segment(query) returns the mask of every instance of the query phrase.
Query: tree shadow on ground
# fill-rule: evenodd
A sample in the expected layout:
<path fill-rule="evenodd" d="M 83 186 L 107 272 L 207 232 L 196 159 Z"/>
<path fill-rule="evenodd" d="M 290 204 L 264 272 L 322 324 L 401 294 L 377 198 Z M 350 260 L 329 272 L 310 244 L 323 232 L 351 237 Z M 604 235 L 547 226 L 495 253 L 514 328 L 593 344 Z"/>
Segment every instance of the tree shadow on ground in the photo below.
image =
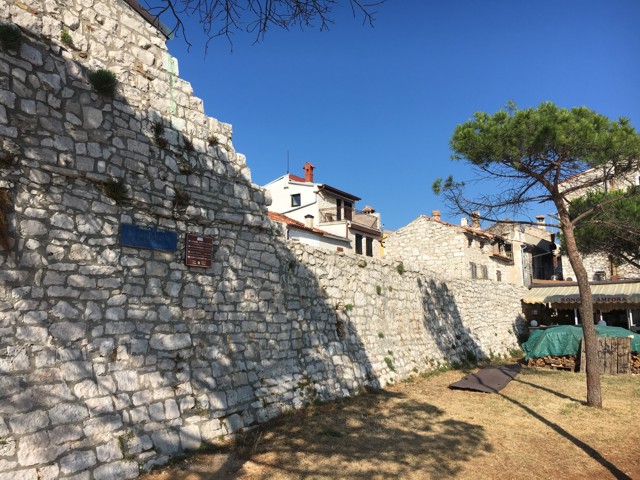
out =
<path fill-rule="evenodd" d="M 382 478 L 450 478 L 461 472 L 463 463 L 480 454 L 493 451 L 482 426 L 445 418 L 445 412 L 436 406 L 415 401 L 401 394 L 384 391 L 376 391 L 366 395 L 308 408 L 274 420 L 248 433 L 239 436 L 236 443 L 218 451 L 229 455 L 227 464 L 214 469 L 202 462 L 173 474 L 172 478 L 199 480 L 214 478 L 221 480 L 235 478 L 248 474 L 257 479 L 278 478 L 350 478 L 359 479 Z"/>
<path fill-rule="evenodd" d="M 613 463 L 608 460 L 594 448 L 584 441 L 576 437 L 564 429 L 559 425 L 549 420 L 531 408 L 517 400 L 503 393 L 498 393 L 498 395 L 521 409 L 525 412 L 551 429 L 572 443 L 590 457 L 611 473 L 617 479 L 631 480 L 631 478 L 616 467 Z M 576 399 L 560 393 L 535 384 L 514 379 L 520 383 L 539 389 L 556 396 L 578 402 Z"/>

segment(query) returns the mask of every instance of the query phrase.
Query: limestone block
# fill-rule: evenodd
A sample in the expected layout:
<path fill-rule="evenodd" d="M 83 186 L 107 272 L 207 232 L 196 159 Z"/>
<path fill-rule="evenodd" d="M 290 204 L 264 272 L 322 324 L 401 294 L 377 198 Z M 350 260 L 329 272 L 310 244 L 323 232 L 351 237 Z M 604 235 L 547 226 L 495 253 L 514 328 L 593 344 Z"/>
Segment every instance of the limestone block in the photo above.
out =
<path fill-rule="evenodd" d="M 96 480 L 131 479 L 136 478 L 139 474 L 139 469 L 138 464 L 132 461 L 120 461 L 98 466 L 93 473 L 93 478 Z"/>
<path fill-rule="evenodd" d="M 138 378 L 138 372 L 134 371 L 120 371 L 118 372 L 114 372 L 113 375 L 119 391 L 134 391 L 140 389 Z"/>
<path fill-rule="evenodd" d="M 82 107 L 83 121 L 83 128 L 86 130 L 91 130 L 99 128 L 104 120 L 103 113 L 101 110 L 86 105 Z"/>
<path fill-rule="evenodd" d="M 180 438 L 178 434 L 169 430 L 164 429 L 153 432 L 151 436 L 153 443 L 158 450 L 162 453 L 167 454 L 174 454 L 180 452 Z"/>
<path fill-rule="evenodd" d="M 150 340 L 150 346 L 155 349 L 162 350 L 176 350 L 188 347 L 192 345 L 191 337 L 188 333 L 174 334 L 164 334 L 156 333 L 158 334 L 153 334 Z"/>
<path fill-rule="evenodd" d="M 0 104 L 12 109 L 15 108 L 16 96 L 17 95 L 12 92 L 7 90 L 0 90 Z"/>
<path fill-rule="evenodd" d="M 202 442 L 200 434 L 200 430 L 197 425 L 188 425 L 181 428 L 179 434 L 182 447 L 185 450 L 195 450 L 199 448 Z"/>
<path fill-rule="evenodd" d="M 111 397 L 107 395 L 107 397 L 94 398 L 86 400 L 85 403 L 88 409 L 91 417 L 107 413 L 110 413 L 114 411 L 114 403 Z"/>
<path fill-rule="evenodd" d="M 92 376 L 92 366 L 91 362 L 83 361 L 69 361 L 62 364 L 62 368 L 63 376 L 66 381 L 76 381 Z"/>
<path fill-rule="evenodd" d="M 37 410 L 32 412 L 13 416 L 9 418 L 9 423 L 14 434 L 32 433 L 45 428 L 49 423 L 49 418 L 46 412 L 41 410 Z"/>
<path fill-rule="evenodd" d="M 59 403 L 49 410 L 49 417 L 53 425 L 58 425 L 77 422 L 86 419 L 89 415 L 86 408 L 82 405 L 73 403 Z"/>
<path fill-rule="evenodd" d="M 95 453 L 91 450 L 76 450 L 71 453 L 61 458 L 59 462 L 61 472 L 67 474 L 89 469 L 89 468 L 97 463 Z"/>
<path fill-rule="evenodd" d="M 119 443 L 116 439 L 105 444 L 99 445 L 96 448 L 97 459 L 102 463 L 111 462 L 117 460 L 121 460 L 123 457 L 120 447 Z"/>
<path fill-rule="evenodd" d="M 39 464 L 45 464 L 54 461 L 60 455 L 68 450 L 68 447 L 60 445 L 56 446 L 51 446 L 48 432 L 39 432 L 34 434 L 21 437 L 18 442 L 17 458 L 18 462 L 21 466 L 29 466 Z"/>
<path fill-rule="evenodd" d="M 86 323 L 82 322 L 58 322 L 50 326 L 49 331 L 52 336 L 60 340 L 67 341 L 74 341 L 86 337 Z M 60 305 L 65 305 L 65 313 L 60 318 L 68 318 L 78 315 L 78 311 L 72 308 L 65 302 L 59 302 L 54 309 Z M 75 312 L 75 315 L 71 313 L 68 312 Z"/>
<path fill-rule="evenodd" d="M 32 237 L 46 235 L 47 231 L 46 225 L 42 222 L 35 220 L 22 220 L 20 223 L 20 227 L 22 236 L 27 238 Z"/>
<path fill-rule="evenodd" d="M 165 410 L 165 416 L 167 420 L 171 420 L 180 417 L 180 411 L 176 402 L 174 399 L 169 399 L 164 402 Z"/>
<path fill-rule="evenodd" d="M 111 433 L 123 426 L 120 415 L 103 415 L 86 420 L 84 424 L 84 432 L 87 437 L 91 438 L 107 440 L 111 438 Z"/>

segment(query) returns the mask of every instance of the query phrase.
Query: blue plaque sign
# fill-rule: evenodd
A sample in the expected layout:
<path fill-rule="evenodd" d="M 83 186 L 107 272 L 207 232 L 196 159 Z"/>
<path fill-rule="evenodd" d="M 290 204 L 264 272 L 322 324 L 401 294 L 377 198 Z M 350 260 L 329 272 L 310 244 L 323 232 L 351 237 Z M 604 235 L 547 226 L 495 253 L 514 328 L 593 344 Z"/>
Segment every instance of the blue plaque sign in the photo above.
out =
<path fill-rule="evenodd" d="M 166 251 L 173 251 L 177 250 L 177 232 L 162 230 L 151 227 L 143 227 L 126 224 L 121 224 L 121 235 L 120 244 L 124 246 Z"/>

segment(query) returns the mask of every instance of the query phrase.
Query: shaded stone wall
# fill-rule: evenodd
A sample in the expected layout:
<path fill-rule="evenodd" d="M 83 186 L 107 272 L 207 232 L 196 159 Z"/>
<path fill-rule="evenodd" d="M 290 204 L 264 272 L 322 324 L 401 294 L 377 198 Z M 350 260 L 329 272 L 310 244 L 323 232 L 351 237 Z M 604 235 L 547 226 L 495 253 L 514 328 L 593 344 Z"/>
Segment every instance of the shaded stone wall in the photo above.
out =
<path fill-rule="evenodd" d="M 401 276 L 393 263 L 347 255 L 336 255 L 284 242 L 276 225 L 267 220 L 264 192 L 252 183 L 243 157 L 232 149 L 230 127 L 204 115 L 201 102 L 177 75 L 176 62 L 167 55 L 163 37 L 122 1 L 0 2 L 0 20 L 20 25 L 24 42 L 18 51 L 0 51 L 0 192 L 10 245 L 0 251 L 0 478 L 41 479 L 129 479 L 177 454 L 251 426 L 309 402 L 353 394 L 366 385 L 379 386 L 443 362 L 506 351 L 515 345 L 520 291 L 488 281 L 446 283 L 412 270 L 412 266 Z M 179 244 L 174 252 L 121 246 L 120 232 L 124 223 L 176 232 Z M 211 268 L 186 267 L 183 256 L 186 232 L 214 238 Z M 114 70 L 120 83 L 114 99 L 95 94 L 86 77 L 98 66 Z M 59 36 L 64 27 L 72 36 L 74 47 L 62 45 Z M 110 189 L 116 183 L 125 187 L 120 198 Z M 160 142 L 157 124 L 164 126 Z"/>

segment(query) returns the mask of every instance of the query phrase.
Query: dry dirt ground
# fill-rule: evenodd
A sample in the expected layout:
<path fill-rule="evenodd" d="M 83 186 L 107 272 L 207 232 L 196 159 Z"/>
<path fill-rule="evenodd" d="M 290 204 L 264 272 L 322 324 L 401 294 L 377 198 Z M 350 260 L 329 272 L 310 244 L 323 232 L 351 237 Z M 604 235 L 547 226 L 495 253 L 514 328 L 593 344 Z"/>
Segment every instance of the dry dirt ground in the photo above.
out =
<path fill-rule="evenodd" d="M 143 476 L 143 480 L 268 479 L 435 479 L 448 478 L 471 479 L 640 479 L 640 376 L 602 376 L 604 408 L 599 410 L 583 406 L 586 393 L 585 375 L 545 370 L 525 369 L 499 394 L 487 394 L 448 389 L 448 385 L 464 376 L 462 371 L 450 371 L 393 385 L 382 391 L 312 407 L 286 415 L 240 437 L 234 442 L 214 447 L 211 452 L 196 454 L 166 468 Z"/>

